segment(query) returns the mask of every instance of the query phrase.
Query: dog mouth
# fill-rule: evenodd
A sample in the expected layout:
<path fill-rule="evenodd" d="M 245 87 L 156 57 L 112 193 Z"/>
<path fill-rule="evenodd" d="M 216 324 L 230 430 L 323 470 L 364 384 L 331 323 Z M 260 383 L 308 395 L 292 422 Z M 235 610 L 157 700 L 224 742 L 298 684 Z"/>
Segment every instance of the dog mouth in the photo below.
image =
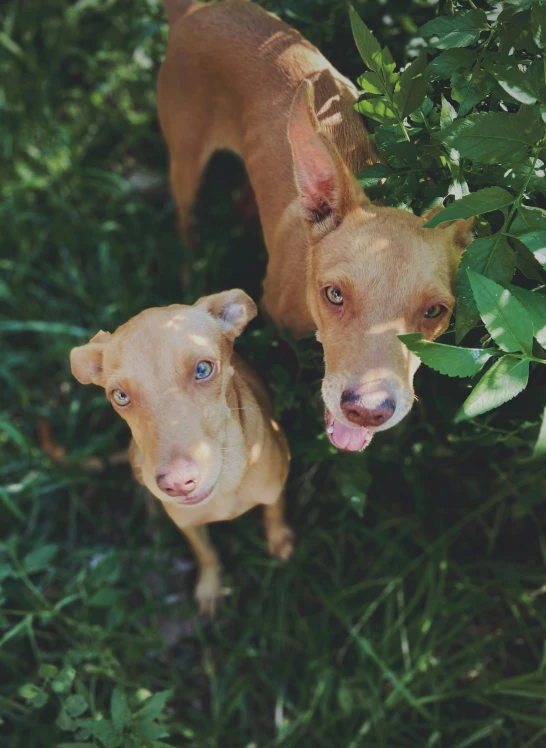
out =
<path fill-rule="evenodd" d="M 210 497 L 214 490 L 216 486 L 216 482 L 214 482 L 207 490 L 196 495 L 192 495 L 184 497 L 177 497 L 175 503 L 179 506 L 195 506 L 203 503 Z"/>
<path fill-rule="evenodd" d="M 348 426 L 335 419 L 329 410 L 326 410 L 325 417 L 327 435 L 331 443 L 338 449 L 349 451 L 363 451 L 370 443 L 373 436 L 373 432 L 365 427 L 352 426 Z"/>

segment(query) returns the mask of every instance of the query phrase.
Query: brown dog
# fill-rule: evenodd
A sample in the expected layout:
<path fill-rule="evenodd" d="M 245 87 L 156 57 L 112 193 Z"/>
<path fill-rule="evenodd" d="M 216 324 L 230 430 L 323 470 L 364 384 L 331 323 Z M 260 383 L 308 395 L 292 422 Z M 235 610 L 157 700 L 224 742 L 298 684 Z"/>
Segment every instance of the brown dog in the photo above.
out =
<path fill-rule="evenodd" d="M 93 383 L 103 387 L 114 408 L 128 423 L 133 437 L 130 449 L 130 458 L 135 478 L 162 502 L 166 512 L 189 540 L 198 561 L 199 573 L 196 595 L 201 611 L 211 613 L 221 593 L 218 558 L 209 540 L 205 523 L 235 518 L 257 504 L 265 504 L 265 530 L 270 554 L 286 560 L 292 554 L 293 534 L 284 521 L 284 487 L 288 471 L 289 453 L 284 435 L 272 416 L 270 399 L 258 376 L 233 351 L 233 342 L 256 313 L 255 303 L 241 290 L 233 290 L 200 299 L 192 306 L 175 305 L 145 310 L 111 334 L 100 331 L 85 345 L 73 349 L 70 356 L 73 375 L 83 384 Z"/>
<path fill-rule="evenodd" d="M 446 329 L 454 302 L 455 276 L 461 252 L 470 242 L 471 221 L 460 221 L 432 229 L 423 229 L 424 220 L 402 210 L 372 206 L 351 174 L 379 159 L 353 106 L 358 92 L 308 41 L 277 18 L 244 0 L 232 0 L 204 6 L 187 0 L 165 0 L 171 30 L 167 54 L 159 75 L 158 104 L 161 124 L 170 152 L 171 181 L 182 228 L 187 230 L 200 177 L 213 151 L 226 148 L 242 156 L 255 193 L 269 258 L 262 305 L 266 315 L 298 336 L 315 331 L 324 348 L 325 374 L 323 385 L 327 432 L 334 446 L 355 451 L 368 445 L 374 432 L 394 426 L 409 412 L 414 399 L 413 378 L 420 362 L 397 338 L 398 334 L 420 331 L 432 340 Z"/>

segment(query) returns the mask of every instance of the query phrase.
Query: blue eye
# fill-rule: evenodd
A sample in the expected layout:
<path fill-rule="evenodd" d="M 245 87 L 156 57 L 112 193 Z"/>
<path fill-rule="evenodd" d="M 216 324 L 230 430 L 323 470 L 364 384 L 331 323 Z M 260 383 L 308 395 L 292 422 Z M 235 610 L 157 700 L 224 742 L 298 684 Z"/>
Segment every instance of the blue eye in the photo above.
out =
<path fill-rule="evenodd" d="M 210 362 L 206 361 L 201 361 L 197 363 L 195 371 L 195 379 L 200 380 L 206 379 L 211 376 L 214 369 L 214 365 Z"/>

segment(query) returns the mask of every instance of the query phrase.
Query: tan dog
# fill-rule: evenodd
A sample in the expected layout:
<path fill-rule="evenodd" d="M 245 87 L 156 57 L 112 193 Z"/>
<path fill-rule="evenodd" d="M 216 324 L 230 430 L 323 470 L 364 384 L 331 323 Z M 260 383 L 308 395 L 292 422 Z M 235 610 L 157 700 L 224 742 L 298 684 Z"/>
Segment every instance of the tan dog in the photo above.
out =
<path fill-rule="evenodd" d="M 242 156 L 255 193 L 269 258 L 262 303 L 266 315 L 298 336 L 315 331 L 324 348 L 325 374 L 323 385 L 327 432 L 334 446 L 355 451 L 368 445 L 374 432 L 394 426 L 409 412 L 414 399 L 413 378 L 420 362 L 397 338 L 397 334 L 421 331 L 431 340 L 446 329 L 454 303 L 455 276 L 461 252 L 470 242 L 471 221 L 460 221 L 431 230 L 423 228 L 424 220 L 402 210 L 372 206 L 352 174 L 379 158 L 354 107 L 358 91 L 299 33 L 253 4 L 239 0 L 231 0 L 211 5 L 199 5 L 187 0 L 165 0 L 171 30 L 167 54 L 159 75 L 158 104 L 161 124 L 170 153 L 172 187 L 183 231 L 187 230 L 200 177 L 213 151 L 226 148 Z"/>
<path fill-rule="evenodd" d="M 114 408 L 128 423 L 133 437 L 130 449 L 130 458 L 135 478 L 162 502 L 166 512 L 189 540 L 200 566 L 196 595 L 201 611 L 211 613 L 221 593 L 218 558 L 209 540 L 205 523 L 235 518 L 257 504 L 265 504 L 265 530 L 270 554 L 286 560 L 292 554 L 293 534 L 284 521 L 284 487 L 289 467 L 289 452 L 283 433 L 272 417 L 270 399 L 258 376 L 233 351 L 233 340 L 256 314 L 255 303 L 241 290 L 233 290 L 200 299 L 192 306 L 175 305 L 145 310 L 111 334 L 100 331 L 90 342 L 71 351 L 71 365 L 74 376 L 83 384 L 93 383 L 103 387 Z"/>

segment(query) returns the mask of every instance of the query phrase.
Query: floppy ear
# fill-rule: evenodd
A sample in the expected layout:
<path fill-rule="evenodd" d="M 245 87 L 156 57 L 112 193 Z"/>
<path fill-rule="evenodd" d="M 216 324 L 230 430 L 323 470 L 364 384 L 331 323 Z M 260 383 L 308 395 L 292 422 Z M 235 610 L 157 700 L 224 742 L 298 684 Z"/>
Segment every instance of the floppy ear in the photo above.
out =
<path fill-rule="evenodd" d="M 255 303 L 246 293 L 239 289 L 234 289 L 201 298 L 194 305 L 203 309 L 216 319 L 224 331 L 229 340 L 233 340 L 243 331 L 246 326 L 257 314 L 257 308 Z"/>
<path fill-rule="evenodd" d="M 101 384 L 103 368 L 103 354 L 105 345 L 110 337 L 110 333 L 99 331 L 87 344 L 72 349 L 70 353 L 70 360 L 72 373 L 77 380 L 83 384 Z"/>
<path fill-rule="evenodd" d="M 457 248 L 463 251 L 467 248 L 474 238 L 471 232 L 476 218 L 472 217 L 467 219 L 460 219 L 439 224 L 435 229 L 448 230 L 451 234 L 451 241 Z M 425 213 L 422 217 L 425 223 L 429 221 L 444 209 L 443 206 L 438 206 Z"/>
<path fill-rule="evenodd" d="M 304 81 L 298 88 L 294 97 L 289 118 L 288 135 L 292 151 L 296 184 L 300 195 L 301 212 L 309 228 L 312 240 L 317 241 L 339 225 L 348 211 L 365 199 L 353 176 L 349 171 L 331 139 L 321 129 L 315 113 L 314 104 L 314 90 L 310 81 Z"/>

